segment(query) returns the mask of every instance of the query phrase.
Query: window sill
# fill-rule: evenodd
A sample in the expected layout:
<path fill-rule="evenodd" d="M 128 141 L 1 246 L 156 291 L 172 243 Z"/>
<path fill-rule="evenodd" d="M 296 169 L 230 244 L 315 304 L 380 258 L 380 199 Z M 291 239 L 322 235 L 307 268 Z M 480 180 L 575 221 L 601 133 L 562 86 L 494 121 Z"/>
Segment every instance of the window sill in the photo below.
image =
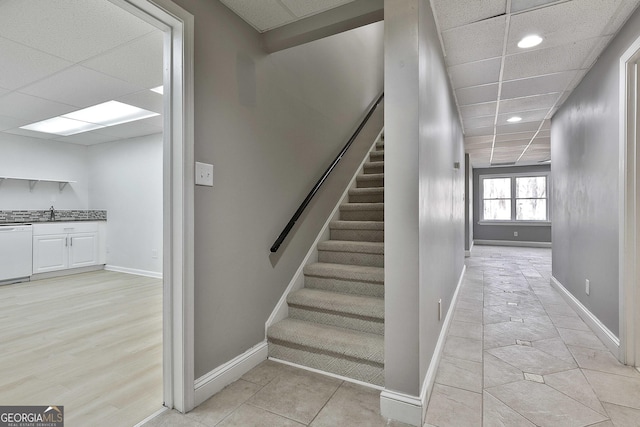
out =
<path fill-rule="evenodd" d="M 519 226 L 517 227 L 524 226 L 543 226 L 548 227 L 552 225 L 551 221 L 490 221 L 482 220 L 477 222 L 480 225 L 484 225 L 507 226 Z"/>

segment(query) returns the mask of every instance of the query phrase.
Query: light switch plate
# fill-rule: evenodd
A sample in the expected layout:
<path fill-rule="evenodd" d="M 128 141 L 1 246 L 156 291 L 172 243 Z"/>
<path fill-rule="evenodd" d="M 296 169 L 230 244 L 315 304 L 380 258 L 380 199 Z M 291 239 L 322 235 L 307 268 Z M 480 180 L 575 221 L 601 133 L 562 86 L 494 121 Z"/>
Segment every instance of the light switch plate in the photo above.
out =
<path fill-rule="evenodd" d="M 213 186 L 213 165 L 199 162 L 195 162 L 195 184 L 205 186 Z"/>

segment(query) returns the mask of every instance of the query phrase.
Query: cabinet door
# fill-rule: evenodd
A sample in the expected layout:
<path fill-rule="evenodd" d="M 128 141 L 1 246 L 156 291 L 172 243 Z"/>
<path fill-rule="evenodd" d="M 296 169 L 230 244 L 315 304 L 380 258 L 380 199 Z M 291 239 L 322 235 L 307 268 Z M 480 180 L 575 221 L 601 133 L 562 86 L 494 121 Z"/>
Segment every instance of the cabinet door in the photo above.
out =
<path fill-rule="evenodd" d="M 33 236 L 33 274 L 41 273 L 60 270 L 67 268 L 68 264 L 68 241 L 66 233 L 57 235 Z"/>
<path fill-rule="evenodd" d="M 69 234 L 69 268 L 73 268 L 94 265 L 98 264 L 98 236 L 96 231 L 92 233 L 77 233 Z"/>

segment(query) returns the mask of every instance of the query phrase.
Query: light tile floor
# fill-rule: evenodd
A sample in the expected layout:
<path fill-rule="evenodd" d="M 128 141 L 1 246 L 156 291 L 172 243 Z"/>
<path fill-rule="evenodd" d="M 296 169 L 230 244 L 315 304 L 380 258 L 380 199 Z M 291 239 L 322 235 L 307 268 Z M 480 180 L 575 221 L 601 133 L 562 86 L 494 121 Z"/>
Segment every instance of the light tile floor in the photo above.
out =
<path fill-rule="evenodd" d="M 181 427 L 185 426 L 202 427 L 246 427 L 250 426 L 271 427 L 299 427 L 303 426 L 324 427 L 348 426 L 352 427 L 405 427 L 405 424 L 387 420 L 379 416 L 379 391 L 275 362 L 267 360 L 192 411 L 184 415 L 174 411 L 168 411 L 148 422 L 144 427 Z"/>
<path fill-rule="evenodd" d="M 425 427 L 522 426 L 560 426 L 640 427 L 640 373 L 634 369 L 621 365 L 550 285 L 551 253 L 550 249 L 535 249 L 477 246 L 466 261 L 467 269 L 429 403 Z M 145 425 L 150 427 L 305 426 L 405 426 L 400 423 L 386 420 L 379 415 L 379 391 L 272 362 L 266 361 L 185 416 L 170 410 Z"/>
<path fill-rule="evenodd" d="M 466 262 L 467 269 L 436 378 L 436 383 L 428 406 L 426 427 L 472 426 L 574 426 L 627 427 L 640 426 L 640 374 L 637 370 L 620 364 L 588 327 L 550 285 L 551 267 L 551 249 L 540 249 L 476 246 Z"/>

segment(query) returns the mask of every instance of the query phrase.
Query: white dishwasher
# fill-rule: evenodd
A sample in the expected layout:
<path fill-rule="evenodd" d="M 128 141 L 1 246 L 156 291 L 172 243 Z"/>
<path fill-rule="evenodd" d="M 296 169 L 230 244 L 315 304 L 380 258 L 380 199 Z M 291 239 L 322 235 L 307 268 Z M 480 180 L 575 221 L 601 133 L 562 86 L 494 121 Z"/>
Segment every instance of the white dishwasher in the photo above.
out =
<path fill-rule="evenodd" d="M 12 225 L 0 225 L 0 284 L 5 284 L 9 282 L 18 282 L 29 278 L 32 273 L 32 225 L 14 224 Z"/>

